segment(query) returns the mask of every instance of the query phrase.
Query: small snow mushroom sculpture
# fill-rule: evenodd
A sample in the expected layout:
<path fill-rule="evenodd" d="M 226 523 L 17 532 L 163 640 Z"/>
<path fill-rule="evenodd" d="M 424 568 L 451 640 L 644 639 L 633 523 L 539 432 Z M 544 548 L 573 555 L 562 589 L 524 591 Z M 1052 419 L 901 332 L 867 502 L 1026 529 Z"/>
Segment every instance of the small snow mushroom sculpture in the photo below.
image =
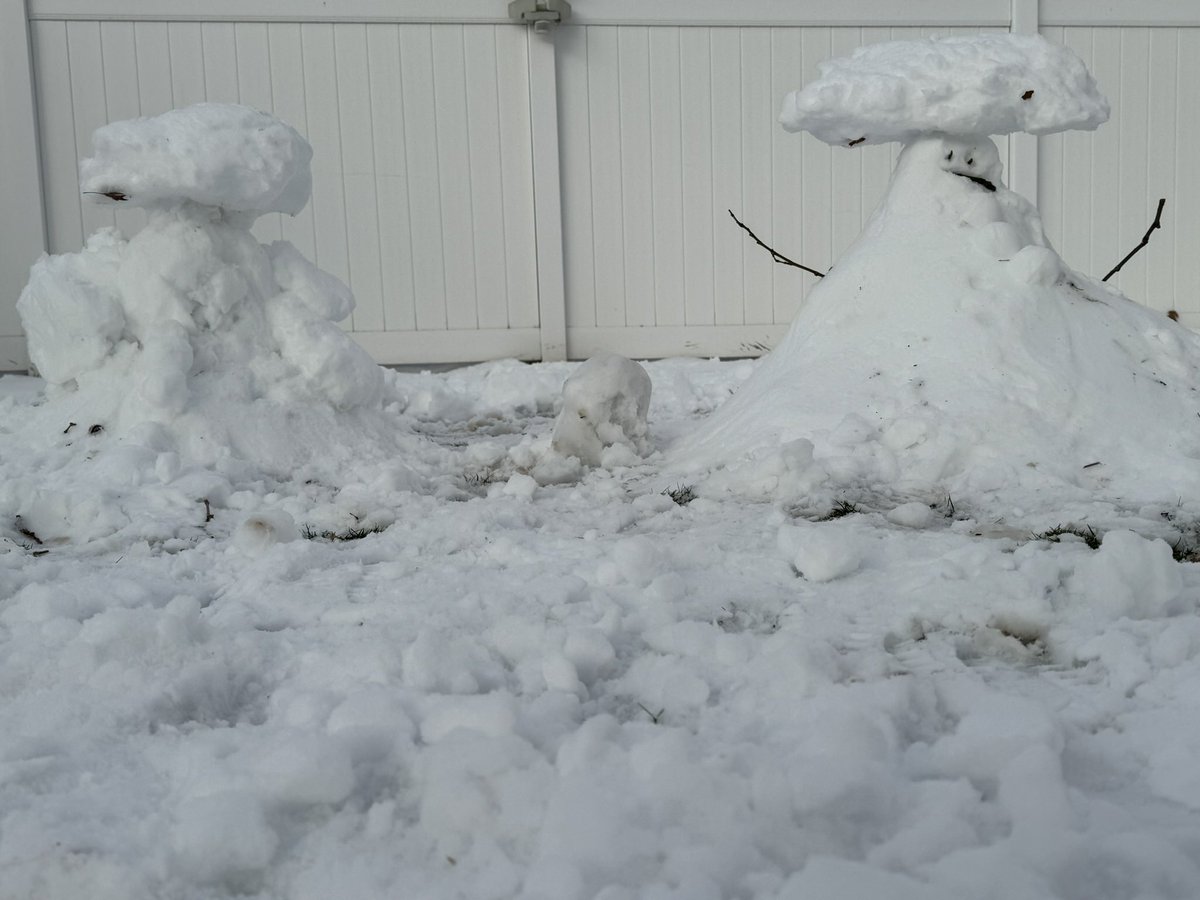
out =
<path fill-rule="evenodd" d="M 350 314 L 355 301 L 346 286 L 305 259 L 289 242 L 258 243 L 249 228 L 265 212 L 299 213 L 309 200 L 311 147 L 294 129 L 268 114 L 242 106 L 204 103 L 151 117 L 108 124 L 93 135 L 94 155 L 81 163 L 82 193 L 95 202 L 145 208 L 146 225 L 128 242 L 111 227 L 95 233 L 80 253 L 43 257 L 34 266 L 18 304 L 34 365 L 49 384 L 49 397 L 70 421 L 103 422 L 107 433 L 120 436 L 152 424 L 157 445 L 173 445 L 184 461 L 208 465 L 225 455 L 255 461 L 271 471 L 288 471 L 315 455 L 334 451 L 332 436 L 354 414 L 381 406 L 383 370 L 335 323 Z"/>
<path fill-rule="evenodd" d="M 1096 128 L 1108 117 L 1108 105 L 1079 58 L 1038 36 L 982 35 L 879 44 L 822 65 L 819 79 L 786 98 L 780 122 L 843 148 L 896 140 L 905 143 L 886 193 L 858 239 L 812 289 L 789 332 L 740 390 L 672 452 L 680 470 L 725 469 L 714 477 L 732 489 L 775 495 L 851 485 L 936 496 L 982 495 L 1052 482 L 1176 496 L 1184 483 L 1199 487 L 1200 338 L 1067 266 L 1048 244 L 1036 208 L 1003 185 L 1001 159 L 989 135 Z"/>

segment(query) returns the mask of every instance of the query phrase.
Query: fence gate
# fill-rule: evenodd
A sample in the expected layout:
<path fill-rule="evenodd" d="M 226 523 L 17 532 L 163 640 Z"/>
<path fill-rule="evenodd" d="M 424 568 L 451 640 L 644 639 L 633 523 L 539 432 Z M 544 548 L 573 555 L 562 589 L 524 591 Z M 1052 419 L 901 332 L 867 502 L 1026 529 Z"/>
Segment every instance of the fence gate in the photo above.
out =
<path fill-rule="evenodd" d="M 885 187 L 897 152 L 894 144 L 845 152 L 781 130 L 774 121 L 783 94 L 813 77 L 818 62 L 869 42 L 925 35 L 993 31 L 1042 32 L 1075 48 L 1092 67 L 1114 106 L 1114 122 L 1095 133 L 1000 141 L 1010 185 L 1041 204 L 1051 238 L 1073 266 L 1093 273 L 1137 242 L 1159 195 L 1169 197 L 1162 234 L 1118 276 L 1128 294 L 1200 326 L 1200 183 L 1185 160 L 1200 138 L 1200 105 L 1189 98 L 1200 73 L 1200 7 L 1161 0 L 1116 0 L 1099 9 L 1089 0 L 859 0 L 849 12 L 781 0 L 574 0 L 563 23 L 540 30 L 511 20 L 505 0 L 14 0 L 0 0 L 0 159 L 6 196 L 0 212 L 0 371 L 28 364 L 14 303 L 37 253 L 75 251 L 97 226 L 116 224 L 129 235 L 142 224 L 138 210 L 114 212 L 80 202 L 76 167 L 96 126 L 199 101 L 239 102 L 275 113 L 307 136 L 315 148 L 313 203 L 297 217 L 267 216 L 255 228 L 262 240 L 285 238 L 352 287 L 359 305 L 345 327 L 382 363 L 462 362 L 509 356 L 531 359 L 582 358 L 604 348 L 637 357 L 758 354 L 778 341 L 814 279 L 776 264 L 744 238 L 727 214 L 730 209 L 788 255 L 823 269 L 853 240 Z M 515 6 L 548 19 L 560 0 L 525 0 Z"/>

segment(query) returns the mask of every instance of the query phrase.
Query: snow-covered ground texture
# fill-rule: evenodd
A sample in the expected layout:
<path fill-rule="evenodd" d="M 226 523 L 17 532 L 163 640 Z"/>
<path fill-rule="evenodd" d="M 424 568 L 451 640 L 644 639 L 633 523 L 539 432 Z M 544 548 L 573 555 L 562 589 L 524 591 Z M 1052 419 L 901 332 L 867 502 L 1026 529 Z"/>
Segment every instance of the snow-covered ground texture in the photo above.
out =
<path fill-rule="evenodd" d="M 999 515 L 1009 508 L 1039 509 L 1045 493 L 1084 500 L 1100 493 L 1137 505 L 1200 495 L 1200 336 L 1069 267 L 1047 243 L 1035 208 L 1003 185 L 996 148 L 989 139 L 932 135 L 916 139 L 903 150 L 885 198 L 856 242 L 811 291 L 787 335 L 740 393 L 675 450 L 674 464 L 680 472 L 718 470 L 710 481 L 750 495 L 801 498 L 834 486 L 872 491 L 890 490 L 927 503 L 947 494 L 994 500 Z"/>
<path fill-rule="evenodd" d="M 1021 131 L 1042 135 L 1070 129 L 1094 129 L 1108 119 L 1110 107 L 1080 59 L 1070 49 L 1035 35 L 982 35 L 875 43 L 819 65 L 820 78 L 787 96 L 779 121 L 790 131 L 807 130 L 828 144 L 855 145 L 909 140 L 917 134 L 936 131 L 958 134 L 1005 134 Z"/>
<path fill-rule="evenodd" d="M 1200 515 L 1196 494 L 1137 505 L 1102 489 L 1045 488 L 1000 510 L 994 498 L 970 489 L 927 502 L 865 487 L 809 496 L 806 504 L 758 501 L 664 475 L 663 456 L 765 363 L 680 361 L 651 363 L 650 455 L 637 466 L 587 469 L 576 483 L 541 486 L 527 474 L 547 447 L 570 364 L 495 363 L 441 374 L 388 374 L 383 415 L 413 442 L 410 486 L 375 484 L 347 452 L 341 488 L 319 479 L 213 467 L 207 480 L 158 482 L 115 430 L 74 437 L 96 465 L 129 477 L 95 512 L 159 523 L 151 536 L 49 537 L 16 515 L 11 491 L 0 502 L 0 898 L 135 900 L 238 898 L 544 898 L 550 900 L 777 898 L 1182 898 L 1200 897 L 1200 570 L 1172 559 L 1171 543 L 1194 547 Z M 1 379 L 0 473 L 6 485 L 36 477 L 49 498 L 71 481 L 74 449 L 33 443 L 30 429 L 55 407 L 36 380 Z M 1031 537 L 1061 523 L 1104 538 L 1098 550 L 1068 533 L 1055 542 Z M 1123 411 L 1108 421 L 1112 435 L 1131 427 Z"/>

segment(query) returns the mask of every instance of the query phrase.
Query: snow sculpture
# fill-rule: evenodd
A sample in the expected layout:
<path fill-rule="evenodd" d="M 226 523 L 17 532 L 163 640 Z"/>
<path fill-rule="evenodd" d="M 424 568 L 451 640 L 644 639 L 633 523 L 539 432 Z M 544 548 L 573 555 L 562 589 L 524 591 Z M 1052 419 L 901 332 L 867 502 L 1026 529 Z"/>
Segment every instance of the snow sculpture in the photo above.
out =
<path fill-rule="evenodd" d="M 128 242 L 114 229 L 99 230 L 80 253 L 41 258 L 18 302 L 33 362 L 47 382 L 60 419 L 101 423 L 107 432 L 123 436 L 148 425 L 187 462 L 207 465 L 227 455 L 254 462 L 268 471 L 288 471 L 316 456 L 334 452 L 333 437 L 357 413 L 380 408 L 384 373 L 335 323 L 349 314 L 355 302 L 345 284 L 311 264 L 287 241 L 261 245 L 249 231 L 256 217 L 268 212 L 298 213 L 309 199 L 311 147 L 295 130 L 269 115 L 238 105 L 201 104 L 156 116 L 109 124 L 94 133 L 94 155 L 80 164 L 83 193 L 96 202 L 145 208 L 146 226 Z"/>
<path fill-rule="evenodd" d="M 641 365 L 619 355 L 603 354 L 587 359 L 566 381 L 563 390 L 563 405 L 554 428 L 551 447 L 561 455 L 576 457 L 586 465 L 596 466 L 613 462 L 628 464 L 648 451 L 647 415 L 651 393 L 651 380 Z"/>
<path fill-rule="evenodd" d="M 983 35 L 881 44 L 823 65 L 819 79 L 785 100 L 781 122 L 842 147 L 896 140 L 905 144 L 886 194 L 857 240 L 811 292 L 787 335 L 739 391 L 672 452 L 680 470 L 725 469 L 712 477 L 732 489 L 776 495 L 837 485 L 958 496 L 1054 484 L 1167 498 L 1200 484 L 1200 338 L 1097 281 L 1070 270 L 1046 240 L 1036 208 L 1003 185 L 1000 158 L 988 134 L 1093 129 L 1107 118 L 1108 106 L 1080 61 L 1070 51 L 1035 36 Z M 797 463 L 791 448 L 811 448 Z"/>

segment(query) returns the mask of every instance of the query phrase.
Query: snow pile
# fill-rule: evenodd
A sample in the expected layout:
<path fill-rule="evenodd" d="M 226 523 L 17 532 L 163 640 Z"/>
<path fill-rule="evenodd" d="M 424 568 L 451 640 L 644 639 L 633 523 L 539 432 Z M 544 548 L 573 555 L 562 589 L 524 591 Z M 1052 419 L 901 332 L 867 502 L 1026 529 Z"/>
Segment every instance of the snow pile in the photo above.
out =
<path fill-rule="evenodd" d="M 1072 51 L 1036 35 L 985 35 L 888 42 L 864 46 L 849 56 L 820 64 L 820 78 L 787 96 L 779 121 L 790 131 L 807 130 L 827 143 L 853 146 L 910 139 L 917 134 L 934 131 L 956 134 L 1005 134 L 1021 131 L 1043 135 L 1069 129 L 1094 129 L 1108 119 L 1109 106 L 1080 59 Z"/>
<path fill-rule="evenodd" d="M 594 466 L 619 460 L 628 465 L 649 450 L 647 416 L 651 394 L 651 381 L 641 365 L 617 354 L 604 354 L 587 360 L 565 381 L 562 394 L 562 407 L 556 422 L 552 439 L 552 449 L 565 456 L 575 456 L 585 464 Z"/>
<path fill-rule="evenodd" d="M 295 215 L 308 203 L 311 189 L 311 145 L 293 129 L 273 116 L 246 107 L 228 104 L 202 103 L 155 116 L 111 123 L 98 129 L 92 136 L 94 155 L 80 163 L 81 187 L 85 194 L 134 206 L 150 206 L 187 199 L 201 205 L 259 213 L 280 212 Z"/>
<path fill-rule="evenodd" d="M 591 468 L 574 484 L 538 487 L 528 475 L 483 484 L 466 477 L 471 463 L 551 439 L 555 398 L 572 365 L 504 362 L 441 373 L 397 373 L 390 388 L 410 401 L 395 420 L 437 450 L 405 457 L 436 490 L 390 494 L 362 461 L 348 461 L 342 499 L 363 502 L 361 529 L 392 523 L 357 539 L 296 539 L 320 490 L 306 476 L 240 482 L 201 529 L 203 505 L 154 507 L 167 496 L 138 488 L 115 501 L 167 520 L 184 539 L 36 545 L 0 517 L 0 896 L 121 900 L 260 898 L 611 898 L 952 897 L 957 899 L 1200 897 L 1200 615 L 1200 567 L 1173 562 L 1168 544 L 1198 545 L 1200 504 L 1194 497 L 1136 511 L 1048 486 L 1037 510 L 1000 528 L 963 494 L 956 511 L 862 501 L 831 522 L 736 497 L 667 497 L 653 455 L 640 467 Z M 670 359 L 645 365 L 654 387 L 648 418 L 656 441 L 675 440 L 745 380 L 754 363 Z M 39 412 L 28 379 L 0 378 L 0 414 L 6 427 Z M 1094 526 L 1102 546 L 1031 539 L 1030 532 L 1067 520 Z M 37 451 L 40 485 L 58 490 L 73 476 L 56 447 Z M 29 478 L 25 459 L 0 431 L 0 484 Z M 804 467 L 803 444 L 788 459 Z"/>
<path fill-rule="evenodd" d="M 948 494 L 1013 503 L 1050 485 L 1147 501 L 1171 499 L 1200 488 L 1200 337 L 1068 267 L 1047 243 L 1036 209 L 1002 184 L 999 156 L 989 137 L 934 134 L 917 136 L 904 148 L 885 197 L 858 239 L 808 296 L 787 336 L 736 395 L 677 448 L 675 464 L 690 471 L 724 467 L 710 483 L 755 494 L 802 497 L 849 487 L 939 501 Z M 954 44 L 966 70 L 961 94 L 974 103 L 971 74 L 996 54 L 997 40 L 971 39 Z M 928 42 L 889 45 L 888 56 L 904 72 L 925 66 Z M 913 128 L 960 128 L 954 96 L 912 124 Z M 874 56 L 853 57 L 834 71 L 874 71 Z M 998 127 L 972 118 L 968 127 Z M 849 112 L 858 116 L 865 104 L 853 103 Z"/>
<path fill-rule="evenodd" d="M 270 210 L 298 211 L 309 197 L 308 145 L 288 125 L 243 107 L 205 104 L 158 117 L 108 125 L 96 134 L 96 155 L 82 164 L 87 185 L 122 195 L 147 209 L 146 226 L 130 241 L 111 228 L 92 235 L 82 252 L 39 259 L 18 302 L 32 360 L 48 383 L 46 403 L 18 428 L 32 447 L 59 447 L 85 498 L 118 486 L 124 491 L 149 481 L 162 486 L 200 470 L 235 478 L 287 477 L 306 469 L 312 480 L 337 485 L 349 460 L 385 463 L 400 456 L 405 439 L 384 407 L 386 380 L 383 370 L 335 323 L 351 313 L 354 298 L 340 281 L 315 267 L 286 241 L 261 246 L 248 229 L 257 215 Z M 49 498 L 36 484 L 7 487 L 7 501 L 50 534 L 94 537 L 115 527 L 106 515 L 80 531 L 80 501 Z M 93 503 L 111 511 L 121 505 L 110 495 Z"/>

